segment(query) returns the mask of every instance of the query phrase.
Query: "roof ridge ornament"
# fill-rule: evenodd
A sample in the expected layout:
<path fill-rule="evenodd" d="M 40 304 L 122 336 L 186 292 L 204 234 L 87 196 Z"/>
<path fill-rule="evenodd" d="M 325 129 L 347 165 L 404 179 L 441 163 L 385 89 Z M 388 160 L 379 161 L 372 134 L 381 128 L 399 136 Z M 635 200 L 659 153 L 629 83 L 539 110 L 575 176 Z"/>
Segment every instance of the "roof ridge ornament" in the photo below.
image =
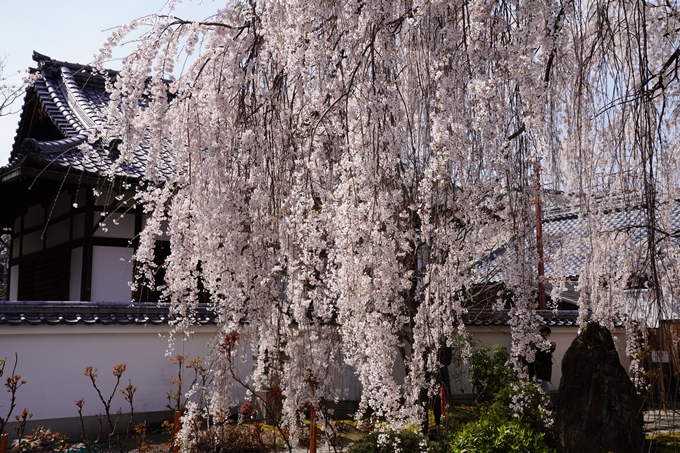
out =
<path fill-rule="evenodd" d="M 73 137 L 57 140 L 43 142 L 32 138 L 25 138 L 22 142 L 21 149 L 23 154 L 40 154 L 42 153 L 47 154 L 60 153 L 74 148 L 83 143 L 87 140 L 87 135 L 83 134 L 80 134 Z"/>
<path fill-rule="evenodd" d="M 63 87 L 70 107 L 77 118 L 86 131 L 97 128 L 102 122 L 86 97 L 81 94 L 81 89 L 75 81 L 71 69 L 65 66 L 61 66 L 60 69 L 63 82 L 62 87 Z"/>

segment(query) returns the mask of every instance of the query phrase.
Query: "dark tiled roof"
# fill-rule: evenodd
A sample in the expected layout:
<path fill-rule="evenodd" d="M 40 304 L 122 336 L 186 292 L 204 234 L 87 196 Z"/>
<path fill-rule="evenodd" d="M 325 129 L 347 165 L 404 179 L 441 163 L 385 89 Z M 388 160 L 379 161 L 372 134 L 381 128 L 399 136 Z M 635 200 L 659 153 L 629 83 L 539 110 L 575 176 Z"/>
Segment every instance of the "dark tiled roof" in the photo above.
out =
<path fill-rule="evenodd" d="M 469 326 L 509 326 L 509 321 L 508 310 L 495 311 L 486 309 L 469 309 L 467 313 L 463 316 L 465 324 Z M 542 325 L 546 325 L 552 327 L 578 327 L 579 310 L 560 310 L 556 311 L 550 310 L 537 310 L 536 312 L 543 320 Z M 617 327 L 623 327 L 621 320 L 615 320 L 613 324 Z"/>
<path fill-rule="evenodd" d="M 64 138 L 50 141 L 40 141 L 30 138 L 25 139 L 19 143 L 22 137 L 17 134 L 9 164 L 3 172 L 12 169 L 26 156 L 40 164 L 49 165 L 52 170 L 59 169 L 82 172 L 97 175 L 108 175 L 113 172 L 118 176 L 137 179 L 144 176 L 149 149 L 144 145 L 134 150 L 127 162 L 115 164 L 119 155 L 115 146 L 119 141 L 114 138 L 100 139 L 90 145 L 86 143 L 88 134 L 104 123 L 104 110 L 110 99 L 105 87 L 105 78 L 92 67 L 55 60 L 34 51 L 33 58 L 38 66 L 30 70 L 35 75 L 35 81 L 31 91 L 42 108 L 42 113 L 48 117 Z M 170 175 L 170 170 L 168 165 L 158 169 L 161 177 Z M 110 71 L 107 76 L 115 77 L 117 73 Z M 29 105 L 29 95 L 26 96 L 25 107 Z"/>
<path fill-rule="evenodd" d="M 543 224 L 543 232 L 546 243 L 545 256 L 554 258 L 546 261 L 545 266 L 545 277 L 551 277 L 555 271 L 554 259 L 556 250 L 560 249 L 567 252 L 560 256 L 566 256 L 563 266 L 564 277 L 575 277 L 579 276 L 586 260 L 586 247 L 581 239 L 588 237 L 588 217 L 574 213 L 545 218 Z M 595 231 L 605 234 L 616 233 L 620 239 L 625 238 L 626 247 L 633 248 L 647 241 L 646 216 L 646 211 L 639 206 L 620 206 L 591 217 L 596 224 L 592 226 Z M 670 217 L 670 225 L 659 226 L 669 232 L 676 232 L 680 227 L 680 204 L 671 210 Z M 613 269 L 617 267 L 617 256 L 611 264 Z M 676 246 L 680 244 L 674 238 L 673 242 Z M 621 249 L 620 253 L 626 253 L 627 249 Z"/>
<path fill-rule="evenodd" d="M 56 325 L 60 324 L 69 325 L 92 325 L 96 324 L 107 325 L 148 325 L 166 324 L 173 318 L 169 315 L 167 305 L 160 306 L 156 303 L 140 303 L 80 302 L 18 301 L 1 301 L 0 306 L 0 325 Z M 196 315 L 197 324 L 216 324 L 216 318 L 204 303 L 199 305 Z"/>
<path fill-rule="evenodd" d="M 146 303 L 77 302 L 26 301 L 0 301 L 0 325 L 56 325 L 60 324 L 69 325 L 131 325 L 153 325 L 166 324 L 172 318 L 169 314 L 167 304 L 160 306 L 156 302 Z M 464 316 L 464 323 L 469 326 L 509 326 L 508 310 L 495 311 L 484 309 L 470 309 Z M 543 324 L 553 327 L 566 326 L 578 326 L 578 311 L 574 310 L 539 310 L 535 312 L 544 319 Z M 208 309 L 206 304 L 199 304 L 195 319 L 199 325 L 216 324 L 216 316 Z"/>
<path fill-rule="evenodd" d="M 588 257 L 587 246 L 588 229 L 592 228 L 596 235 L 609 235 L 609 238 L 616 237 L 621 246 L 616 252 L 609 263 L 612 269 L 616 269 L 625 254 L 647 241 L 646 212 L 645 207 L 632 203 L 627 205 L 621 201 L 610 201 L 611 205 L 619 205 L 590 216 L 577 210 L 544 216 L 542 225 L 545 263 L 545 277 L 549 279 L 556 276 L 558 260 L 560 265 L 560 276 L 569 279 L 577 278 L 581 273 Z M 492 276 L 489 281 L 498 283 L 504 281 L 505 275 L 501 258 L 506 252 L 506 246 L 503 245 L 493 251 L 486 260 L 479 262 L 480 274 L 486 273 Z M 670 211 L 668 221 L 657 216 L 657 222 L 664 220 L 669 224 L 656 225 L 659 236 L 669 237 L 672 245 L 676 247 L 680 247 L 680 239 L 676 236 L 680 229 L 680 201 Z M 529 239 L 535 244 L 535 236 Z"/>

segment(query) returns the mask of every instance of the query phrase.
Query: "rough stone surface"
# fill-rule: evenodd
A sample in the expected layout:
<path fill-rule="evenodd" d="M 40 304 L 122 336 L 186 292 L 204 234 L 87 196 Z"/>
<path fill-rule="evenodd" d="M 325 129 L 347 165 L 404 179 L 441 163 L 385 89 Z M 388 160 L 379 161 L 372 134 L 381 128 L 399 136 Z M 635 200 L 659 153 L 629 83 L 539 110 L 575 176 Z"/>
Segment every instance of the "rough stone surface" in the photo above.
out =
<path fill-rule="evenodd" d="M 642 402 L 620 361 L 609 330 L 592 322 L 587 324 L 566 352 L 562 361 L 562 376 L 555 406 L 556 410 L 555 424 L 559 452 L 564 453 L 596 453 L 614 451 L 619 452 L 640 451 L 644 440 Z"/>

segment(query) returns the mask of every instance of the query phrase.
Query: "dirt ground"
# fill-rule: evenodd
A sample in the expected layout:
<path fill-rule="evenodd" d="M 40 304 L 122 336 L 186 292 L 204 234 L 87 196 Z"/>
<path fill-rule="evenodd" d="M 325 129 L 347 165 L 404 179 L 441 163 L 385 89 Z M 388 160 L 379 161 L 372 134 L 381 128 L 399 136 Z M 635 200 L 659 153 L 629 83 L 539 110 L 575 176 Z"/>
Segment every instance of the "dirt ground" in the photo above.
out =
<path fill-rule="evenodd" d="M 116 452 L 123 451 L 129 453 L 170 453 L 173 451 L 170 443 L 170 436 L 165 430 L 159 429 L 146 433 L 144 440 L 146 445 L 141 450 L 139 447 L 139 441 L 131 438 L 127 440 L 127 448 L 124 447 L 125 443 L 124 439 L 120 439 L 123 447 L 113 450 Z M 342 423 L 342 428 L 335 440 L 335 449 L 328 447 L 324 442 L 321 434 L 317 444 L 317 451 L 336 451 L 340 452 L 344 451 L 355 441 L 366 434 L 355 428 L 353 423 Z M 309 439 L 306 437 L 301 438 L 298 446 L 293 449 L 293 453 L 304 453 L 309 451 Z M 105 453 L 109 451 L 108 443 L 99 443 L 99 449 L 96 453 Z M 289 451 L 282 447 L 281 451 Z"/>
<path fill-rule="evenodd" d="M 112 450 L 112 451 L 117 452 L 123 451 L 129 453 L 170 453 L 172 450 L 170 444 L 169 445 L 170 435 L 165 431 L 160 429 L 155 431 L 147 432 L 144 438 L 145 448 L 144 447 L 140 449 L 140 441 L 137 439 L 130 438 L 126 441 L 124 438 L 119 440 L 119 447 Z M 93 453 L 105 453 L 110 451 L 108 442 L 100 442 Z"/>

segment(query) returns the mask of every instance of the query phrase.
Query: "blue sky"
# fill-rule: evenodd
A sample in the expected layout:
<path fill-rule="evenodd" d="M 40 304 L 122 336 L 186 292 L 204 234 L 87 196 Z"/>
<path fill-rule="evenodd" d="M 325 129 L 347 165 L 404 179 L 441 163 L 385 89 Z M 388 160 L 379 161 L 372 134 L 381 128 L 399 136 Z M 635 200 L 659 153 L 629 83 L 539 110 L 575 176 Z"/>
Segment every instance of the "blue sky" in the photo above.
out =
<path fill-rule="evenodd" d="M 167 0 L 117 0 L 113 2 L 100 0 L 2 0 L 2 13 L 0 17 L 0 55 L 6 58 L 5 74 L 18 81 L 25 75 L 26 68 L 35 65 L 30 56 L 34 50 L 58 60 L 84 64 L 92 61 L 93 57 L 114 28 L 134 19 L 158 12 L 167 12 L 166 6 Z M 0 117 L 0 167 L 7 164 L 19 119 L 19 114 Z M 219 3 L 208 0 L 202 5 L 195 2 L 185 0 L 185 4 L 181 5 L 174 14 L 187 19 L 204 19 L 217 9 Z M 119 62 L 112 61 L 108 66 L 112 69 L 119 69 Z M 117 57 L 123 56 L 127 48 L 123 47 Z M 133 43 L 127 47 L 132 50 Z M 15 105 L 13 110 L 17 109 L 20 105 Z"/>

